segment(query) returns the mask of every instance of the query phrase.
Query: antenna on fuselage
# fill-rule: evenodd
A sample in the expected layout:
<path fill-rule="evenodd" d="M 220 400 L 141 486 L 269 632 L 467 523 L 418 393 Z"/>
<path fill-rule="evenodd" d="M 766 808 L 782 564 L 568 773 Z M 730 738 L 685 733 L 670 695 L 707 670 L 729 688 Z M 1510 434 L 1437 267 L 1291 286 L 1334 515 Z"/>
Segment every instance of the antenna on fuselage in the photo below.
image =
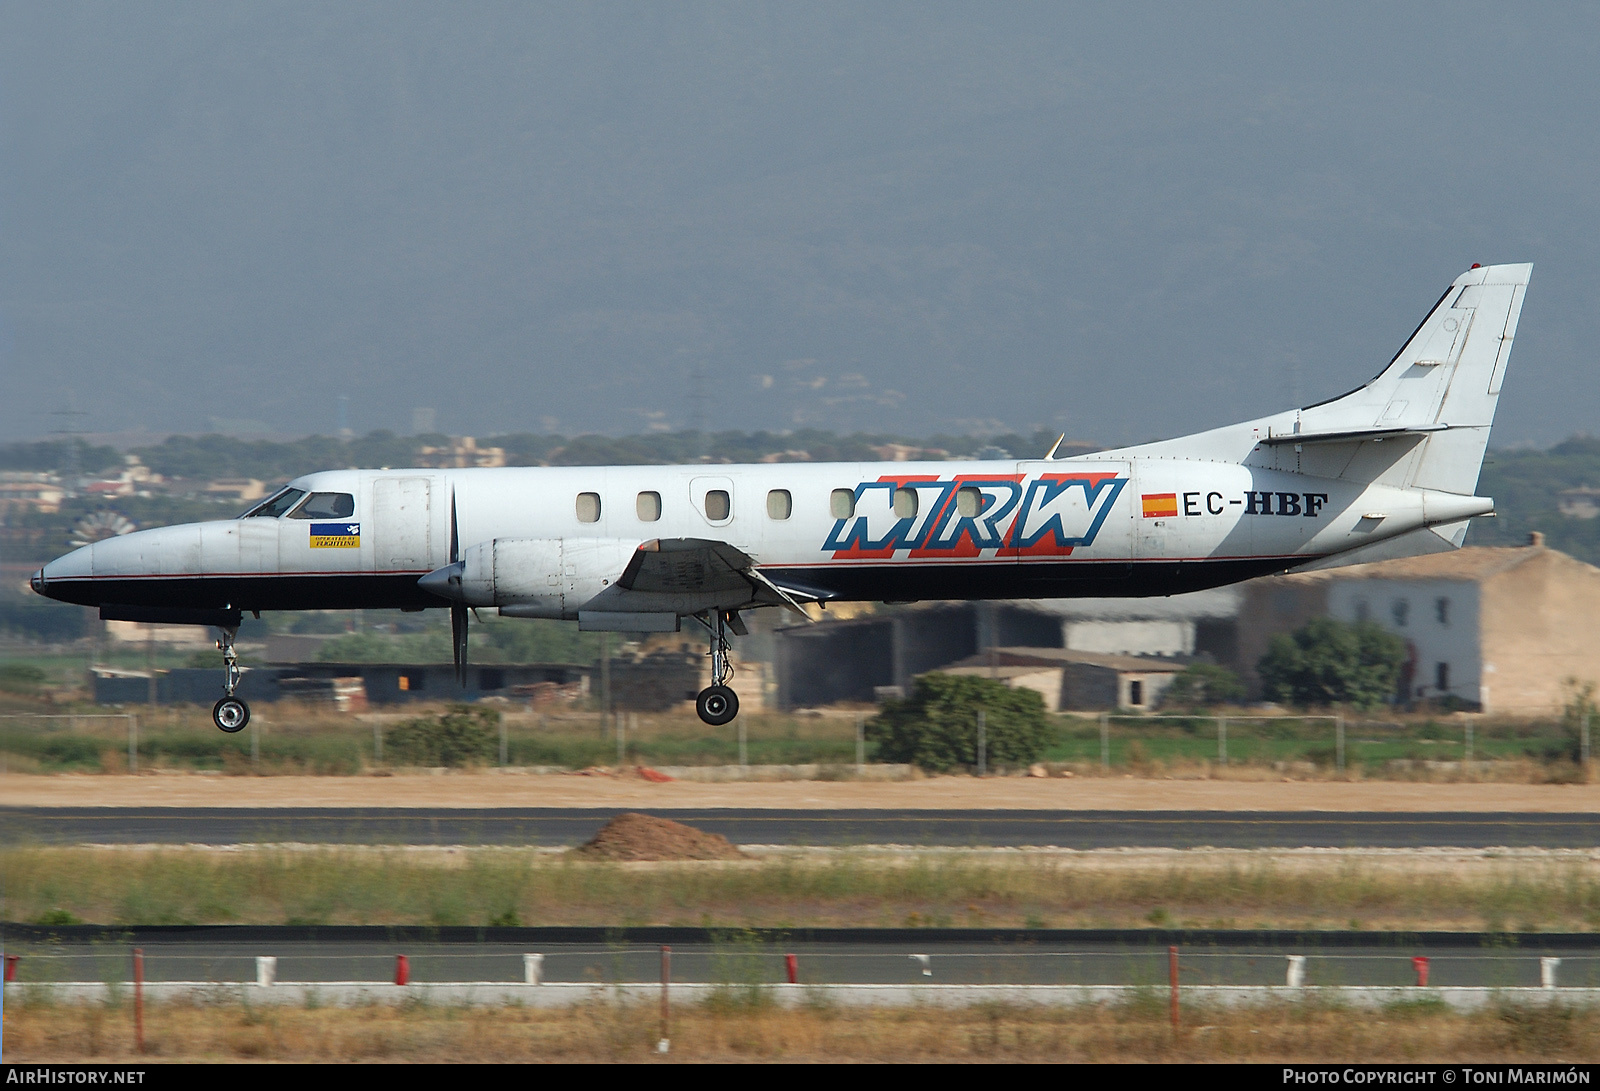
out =
<path fill-rule="evenodd" d="M 1062 433 L 1052 445 L 1048 451 L 1044 456 L 1045 461 L 1053 460 L 1057 452 L 1065 437 L 1065 433 Z"/>

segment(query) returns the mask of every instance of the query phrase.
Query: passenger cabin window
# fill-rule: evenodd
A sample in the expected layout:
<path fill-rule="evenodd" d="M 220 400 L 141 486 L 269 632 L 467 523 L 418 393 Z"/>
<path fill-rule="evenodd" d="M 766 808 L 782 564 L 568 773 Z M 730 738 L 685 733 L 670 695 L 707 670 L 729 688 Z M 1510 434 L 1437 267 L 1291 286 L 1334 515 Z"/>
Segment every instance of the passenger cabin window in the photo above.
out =
<path fill-rule="evenodd" d="M 853 490 L 847 489 L 836 489 L 831 492 L 830 499 L 830 515 L 836 519 L 844 519 L 852 517 L 855 512 L 855 494 Z"/>
<path fill-rule="evenodd" d="M 731 496 L 726 490 L 710 490 L 705 494 L 704 507 L 706 518 L 713 522 L 721 522 L 731 517 Z"/>
<path fill-rule="evenodd" d="M 595 523 L 600 519 L 601 511 L 601 499 L 598 493 L 590 492 L 582 492 L 577 495 L 576 502 L 576 512 L 579 523 Z"/>
<path fill-rule="evenodd" d="M 657 521 L 661 518 L 662 510 L 662 503 L 660 493 L 652 491 L 644 491 L 637 494 L 636 509 L 638 520 L 645 522 L 652 522 Z"/>
<path fill-rule="evenodd" d="M 296 519 L 347 519 L 354 513 L 354 499 L 351 493 L 316 492 L 311 494 L 289 517 Z"/>
<path fill-rule="evenodd" d="M 260 517 L 278 518 L 282 516 L 307 494 L 302 490 L 286 488 L 245 513 L 241 518 Z"/>
<path fill-rule="evenodd" d="M 977 487 L 963 487 L 957 491 L 956 504 L 958 517 L 971 518 L 977 516 L 982 508 L 982 493 Z"/>
<path fill-rule="evenodd" d="M 788 490 L 777 489 L 769 491 L 767 498 L 767 513 L 772 520 L 788 520 L 792 513 L 792 496 Z"/>
<path fill-rule="evenodd" d="M 893 506 L 894 514 L 899 518 L 912 518 L 918 513 L 918 497 L 915 489 L 903 488 L 895 488 L 893 496 Z"/>

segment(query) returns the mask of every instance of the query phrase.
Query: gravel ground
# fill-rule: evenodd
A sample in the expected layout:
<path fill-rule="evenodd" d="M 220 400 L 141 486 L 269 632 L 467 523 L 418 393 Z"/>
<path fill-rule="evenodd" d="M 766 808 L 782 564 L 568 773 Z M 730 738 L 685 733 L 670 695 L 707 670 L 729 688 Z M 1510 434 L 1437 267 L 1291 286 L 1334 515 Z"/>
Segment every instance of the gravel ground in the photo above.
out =
<path fill-rule="evenodd" d="M 1274 780 L 1270 781 L 1109 778 L 936 777 L 893 783 L 862 781 L 709 783 L 683 782 L 652 783 L 639 777 L 482 771 L 408 775 L 335 777 L 291 776 L 260 777 L 178 773 L 139 775 L 0 775 L 0 805 L 43 807 L 456 807 L 467 808 L 543 807 L 625 809 L 712 807 L 795 809 L 976 809 L 1300 811 L 1516 812 L 1600 813 L 1600 785 L 1547 785 L 1381 781 Z"/>

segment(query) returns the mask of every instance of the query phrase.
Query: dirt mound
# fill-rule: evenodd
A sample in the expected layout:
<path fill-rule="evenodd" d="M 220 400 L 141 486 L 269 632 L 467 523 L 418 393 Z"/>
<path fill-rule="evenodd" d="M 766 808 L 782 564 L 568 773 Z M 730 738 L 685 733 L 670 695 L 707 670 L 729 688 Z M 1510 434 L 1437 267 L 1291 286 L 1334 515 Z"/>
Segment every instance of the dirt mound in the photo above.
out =
<path fill-rule="evenodd" d="M 574 850 L 577 854 L 594 859 L 625 861 L 713 860 L 744 858 L 744 854 L 722 836 L 705 832 L 677 822 L 639 813 L 623 813 L 607 823 L 592 840 Z"/>

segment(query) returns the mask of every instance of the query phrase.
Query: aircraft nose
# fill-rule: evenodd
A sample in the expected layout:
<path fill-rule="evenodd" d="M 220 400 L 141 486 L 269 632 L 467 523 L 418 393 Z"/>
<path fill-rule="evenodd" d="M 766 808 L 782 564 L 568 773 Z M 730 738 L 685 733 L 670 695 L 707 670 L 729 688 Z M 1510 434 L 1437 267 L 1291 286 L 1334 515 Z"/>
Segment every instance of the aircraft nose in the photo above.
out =
<path fill-rule="evenodd" d="M 463 597 L 462 580 L 465 567 L 464 562 L 456 562 L 435 570 L 419 578 L 418 584 L 422 589 L 439 597 L 453 601 L 461 601 Z"/>
<path fill-rule="evenodd" d="M 85 546 L 46 564 L 32 575 L 29 581 L 31 589 L 42 596 L 63 601 L 79 601 L 81 592 L 85 587 L 93 572 L 92 547 Z"/>

